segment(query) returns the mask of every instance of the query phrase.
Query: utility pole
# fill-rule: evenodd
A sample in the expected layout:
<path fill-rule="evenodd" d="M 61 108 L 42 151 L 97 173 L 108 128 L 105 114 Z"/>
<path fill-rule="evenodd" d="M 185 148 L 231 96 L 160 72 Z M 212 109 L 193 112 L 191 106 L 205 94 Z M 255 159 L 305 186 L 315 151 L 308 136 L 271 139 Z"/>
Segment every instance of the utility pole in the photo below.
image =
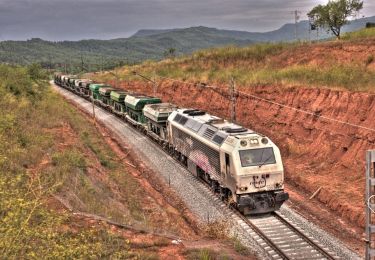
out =
<path fill-rule="evenodd" d="M 375 194 L 375 150 L 371 150 L 366 152 L 366 183 L 365 204 L 366 202 L 365 211 L 365 215 L 366 219 L 365 226 L 366 240 L 365 238 L 366 246 L 365 259 L 367 260 L 374 259 L 375 253 Z"/>
<path fill-rule="evenodd" d="M 117 71 L 115 67 L 114 72 L 109 72 L 109 74 L 112 74 L 115 78 L 116 79 L 115 82 L 115 87 L 118 88 L 119 86 L 119 76 Z"/>
<path fill-rule="evenodd" d="M 83 56 L 81 53 L 81 72 L 85 71 L 84 70 L 84 63 Z"/>
<path fill-rule="evenodd" d="M 50 73 L 52 70 L 52 64 L 51 57 L 52 56 L 48 55 L 48 61 L 49 65 L 48 63 L 49 71 Z"/>
<path fill-rule="evenodd" d="M 101 56 L 101 73 L 103 73 L 103 56 Z"/>
<path fill-rule="evenodd" d="M 295 40 L 298 41 L 298 26 L 299 18 L 300 18 L 299 14 L 301 14 L 301 11 L 296 10 L 292 12 L 294 14 L 295 26 Z"/>
<path fill-rule="evenodd" d="M 69 74 L 72 74 L 72 72 L 74 68 L 74 66 L 72 70 L 72 58 L 70 55 L 69 60 Z"/>
<path fill-rule="evenodd" d="M 235 82 L 233 76 L 231 79 L 229 90 L 230 94 L 231 108 L 231 119 L 232 123 L 235 123 L 236 121 L 236 97 Z"/>
<path fill-rule="evenodd" d="M 146 80 L 147 81 L 152 83 L 153 87 L 153 93 L 154 97 L 156 97 L 157 89 L 156 75 L 154 73 L 154 79 L 151 79 L 135 71 L 133 71 L 132 74 L 140 77 Z"/>
<path fill-rule="evenodd" d="M 94 99 L 94 95 L 92 95 L 92 106 L 93 116 L 94 124 L 96 127 L 96 121 L 95 108 Z"/>
<path fill-rule="evenodd" d="M 156 97 L 157 90 L 156 75 L 154 72 L 153 80 L 152 84 L 153 82 L 153 96 Z"/>

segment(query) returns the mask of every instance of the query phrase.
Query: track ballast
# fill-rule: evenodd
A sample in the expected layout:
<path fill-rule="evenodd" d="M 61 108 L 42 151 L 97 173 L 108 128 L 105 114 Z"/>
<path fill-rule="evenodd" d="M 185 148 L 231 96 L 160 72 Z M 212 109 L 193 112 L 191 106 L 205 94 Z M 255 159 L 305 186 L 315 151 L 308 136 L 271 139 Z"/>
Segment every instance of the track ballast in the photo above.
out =
<path fill-rule="evenodd" d="M 222 206 L 226 204 L 233 221 L 237 221 L 241 228 L 247 232 L 259 245 L 271 259 L 340 259 L 336 255 L 327 248 L 320 245 L 318 241 L 304 234 L 304 232 L 298 226 L 293 224 L 288 218 L 277 212 L 256 217 L 252 216 L 245 216 L 235 209 L 223 202 L 222 201 Z M 213 198 L 217 201 L 219 200 L 218 194 L 212 191 L 210 187 L 203 181 L 195 178 L 196 182 L 203 183 Z M 182 166 L 186 168 L 179 160 L 172 156 Z M 163 150 L 167 153 L 169 151 L 162 147 Z M 117 115 L 112 113 L 115 117 Z M 123 118 L 122 121 L 126 122 Z"/>

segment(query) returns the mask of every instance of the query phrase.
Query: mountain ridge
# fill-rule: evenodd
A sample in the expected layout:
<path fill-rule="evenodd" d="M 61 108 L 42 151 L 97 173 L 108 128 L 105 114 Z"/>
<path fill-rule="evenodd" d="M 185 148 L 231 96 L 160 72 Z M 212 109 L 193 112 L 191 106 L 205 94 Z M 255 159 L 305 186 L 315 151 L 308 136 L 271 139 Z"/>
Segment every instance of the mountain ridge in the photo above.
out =
<path fill-rule="evenodd" d="M 288 23 L 276 30 L 268 32 L 252 32 L 220 29 L 201 26 L 160 30 L 146 29 L 139 31 L 129 38 L 120 38 L 109 40 L 88 39 L 77 41 L 48 41 L 38 38 L 34 38 L 24 41 L 0 41 L 0 63 L 20 64 L 41 63 L 44 68 L 58 68 L 70 71 L 109 69 L 119 65 L 137 63 L 146 60 L 159 60 L 169 55 L 179 55 L 190 54 L 196 50 L 229 45 L 243 46 L 263 42 L 295 41 L 295 25 Z M 298 40 L 319 40 L 333 36 L 325 32 L 319 31 L 319 38 L 315 32 L 309 33 L 309 21 L 300 21 L 298 25 Z M 356 30 L 365 26 L 366 22 L 375 22 L 375 16 L 355 20 L 343 28 L 343 32 Z"/>

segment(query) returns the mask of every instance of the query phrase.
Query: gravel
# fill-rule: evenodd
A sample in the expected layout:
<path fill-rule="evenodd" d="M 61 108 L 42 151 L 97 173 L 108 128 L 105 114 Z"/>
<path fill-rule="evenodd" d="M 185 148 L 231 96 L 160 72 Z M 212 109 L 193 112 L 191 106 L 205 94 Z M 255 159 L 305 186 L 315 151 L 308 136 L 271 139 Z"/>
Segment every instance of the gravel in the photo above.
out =
<path fill-rule="evenodd" d="M 304 218 L 296 212 L 291 209 L 287 206 L 283 205 L 279 212 L 288 219 L 300 229 L 304 231 L 303 233 L 309 237 L 319 241 L 319 244 L 325 248 L 329 248 L 331 252 L 334 252 L 339 258 L 344 259 L 363 259 L 359 255 L 349 249 L 339 240 L 329 234 Z"/>
<path fill-rule="evenodd" d="M 254 232 L 249 232 L 249 229 L 240 218 L 233 213 L 226 205 L 213 195 L 211 191 L 201 183 L 184 168 L 168 155 L 157 145 L 142 134 L 136 131 L 118 118 L 103 110 L 96 107 L 95 110 L 97 120 L 103 123 L 121 138 L 143 159 L 145 164 L 159 174 L 173 189 L 177 191 L 181 198 L 189 208 L 198 218 L 203 223 L 215 221 L 230 221 L 231 225 L 230 233 L 238 239 L 261 259 L 270 259 L 259 244 L 259 237 L 254 236 Z M 300 228 L 304 230 L 310 235 L 337 254 L 340 258 L 347 259 L 360 259 L 360 257 L 348 249 L 340 242 L 316 226 L 312 224 L 286 206 L 283 206 L 280 212 L 287 217 Z M 57 91 L 68 99 L 78 104 L 87 112 L 92 113 L 92 104 L 89 102 L 59 87 L 54 87 Z"/>

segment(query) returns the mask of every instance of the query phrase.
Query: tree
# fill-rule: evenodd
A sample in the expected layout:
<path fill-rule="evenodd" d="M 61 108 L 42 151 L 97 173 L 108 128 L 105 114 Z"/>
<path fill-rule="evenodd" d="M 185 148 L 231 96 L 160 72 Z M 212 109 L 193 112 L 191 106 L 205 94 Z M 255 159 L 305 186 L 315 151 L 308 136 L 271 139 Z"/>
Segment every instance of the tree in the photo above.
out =
<path fill-rule="evenodd" d="M 171 57 L 169 58 L 174 58 L 176 54 L 176 49 L 172 47 L 170 48 L 164 52 L 164 55 L 166 58 Z"/>
<path fill-rule="evenodd" d="M 363 7 L 363 1 L 357 0 L 331 0 L 325 5 L 319 5 L 313 8 L 308 14 L 308 16 L 312 22 L 312 25 L 323 28 L 327 29 L 327 31 L 331 31 L 338 39 L 340 38 L 341 28 L 344 25 L 349 23 L 348 18 L 356 15 Z"/>

